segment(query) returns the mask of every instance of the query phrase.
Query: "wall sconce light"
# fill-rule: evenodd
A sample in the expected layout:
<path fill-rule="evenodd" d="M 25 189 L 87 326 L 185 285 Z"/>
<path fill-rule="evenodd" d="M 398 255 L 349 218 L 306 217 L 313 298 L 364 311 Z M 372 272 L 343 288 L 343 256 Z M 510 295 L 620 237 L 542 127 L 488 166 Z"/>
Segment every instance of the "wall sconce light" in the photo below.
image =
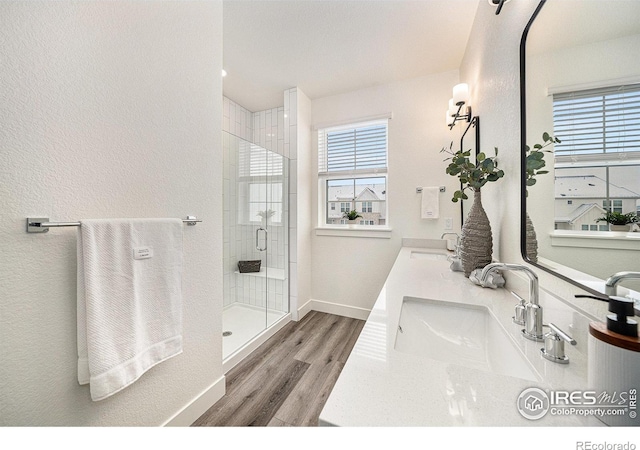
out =
<path fill-rule="evenodd" d="M 449 101 L 449 107 L 446 114 L 446 123 L 449 128 L 452 129 L 458 121 L 463 120 L 467 122 L 471 122 L 472 116 L 471 108 L 468 104 L 469 100 L 469 86 L 465 83 L 461 83 L 453 87 L 453 96 Z"/>
<path fill-rule="evenodd" d="M 488 0 L 489 4 L 493 6 L 497 6 L 496 15 L 499 15 L 501 11 L 504 4 L 510 1 L 511 0 Z"/>

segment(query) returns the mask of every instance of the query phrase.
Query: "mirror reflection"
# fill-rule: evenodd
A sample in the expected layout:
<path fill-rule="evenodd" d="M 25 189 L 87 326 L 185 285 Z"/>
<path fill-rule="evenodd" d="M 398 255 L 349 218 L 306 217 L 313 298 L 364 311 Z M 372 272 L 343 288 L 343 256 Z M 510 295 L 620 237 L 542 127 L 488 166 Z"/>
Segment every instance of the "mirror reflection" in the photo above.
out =
<path fill-rule="evenodd" d="M 542 134 L 547 132 L 560 140 L 545 157 L 547 173 L 537 176 L 535 184 L 527 188 L 526 206 L 537 236 L 538 264 L 548 270 L 569 278 L 593 290 L 604 292 L 604 280 L 619 271 L 640 271 L 640 234 L 637 222 L 640 211 L 640 60 L 637 56 L 640 43 L 640 0 L 605 2 L 598 0 L 550 0 L 545 2 L 529 31 L 526 41 L 526 145 L 543 144 Z M 640 280 L 626 279 L 619 286 L 640 292 Z M 620 293 L 640 300 L 640 294 L 623 289 Z"/>

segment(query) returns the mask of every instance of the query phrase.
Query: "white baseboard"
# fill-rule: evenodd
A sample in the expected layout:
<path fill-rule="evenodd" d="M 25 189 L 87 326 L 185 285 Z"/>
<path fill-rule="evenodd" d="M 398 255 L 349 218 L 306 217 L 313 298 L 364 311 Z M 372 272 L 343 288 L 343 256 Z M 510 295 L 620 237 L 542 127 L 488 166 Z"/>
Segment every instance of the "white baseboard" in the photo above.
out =
<path fill-rule="evenodd" d="M 194 422 L 214 404 L 224 396 L 226 391 L 225 376 L 223 375 L 209 387 L 196 397 L 161 426 L 174 427 L 188 427 Z"/>
<path fill-rule="evenodd" d="M 335 303 L 312 299 L 303 306 L 305 307 L 310 304 L 310 309 L 315 311 L 333 314 L 356 319 L 365 320 L 367 319 L 370 313 L 369 309 Z"/>
<path fill-rule="evenodd" d="M 297 310 L 297 321 L 301 320 L 307 314 L 313 310 L 312 305 L 312 300 L 309 300 Z"/>

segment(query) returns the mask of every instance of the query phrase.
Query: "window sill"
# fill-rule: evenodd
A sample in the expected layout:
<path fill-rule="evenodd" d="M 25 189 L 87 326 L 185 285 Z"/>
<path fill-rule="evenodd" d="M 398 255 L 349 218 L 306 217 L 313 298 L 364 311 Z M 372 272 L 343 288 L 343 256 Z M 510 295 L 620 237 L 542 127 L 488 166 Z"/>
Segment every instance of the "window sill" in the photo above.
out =
<path fill-rule="evenodd" d="M 550 233 L 552 246 L 565 247 L 602 248 L 610 249 L 631 250 L 640 250 L 640 233 L 636 232 L 612 232 L 564 231 L 556 231 Z"/>
<path fill-rule="evenodd" d="M 375 238 L 390 239 L 392 230 L 391 228 L 379 227 L 374 228 L 369 226 L 354 225 L 352 226 L 318 227 L 314 229 L 316 236 L 334 236 L 347 237 L 370 238 Z"/>

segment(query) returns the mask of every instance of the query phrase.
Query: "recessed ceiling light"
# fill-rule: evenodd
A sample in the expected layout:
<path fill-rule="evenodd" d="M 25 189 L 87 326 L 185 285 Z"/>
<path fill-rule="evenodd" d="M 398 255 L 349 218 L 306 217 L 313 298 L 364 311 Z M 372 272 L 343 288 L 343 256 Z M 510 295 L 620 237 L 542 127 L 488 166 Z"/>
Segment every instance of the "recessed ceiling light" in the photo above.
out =
<path fill-rule="evenodd" d="M 227 74 L 226 70 L 222 69 L 222 77 L 226 77 L 227 75 Z"/>

